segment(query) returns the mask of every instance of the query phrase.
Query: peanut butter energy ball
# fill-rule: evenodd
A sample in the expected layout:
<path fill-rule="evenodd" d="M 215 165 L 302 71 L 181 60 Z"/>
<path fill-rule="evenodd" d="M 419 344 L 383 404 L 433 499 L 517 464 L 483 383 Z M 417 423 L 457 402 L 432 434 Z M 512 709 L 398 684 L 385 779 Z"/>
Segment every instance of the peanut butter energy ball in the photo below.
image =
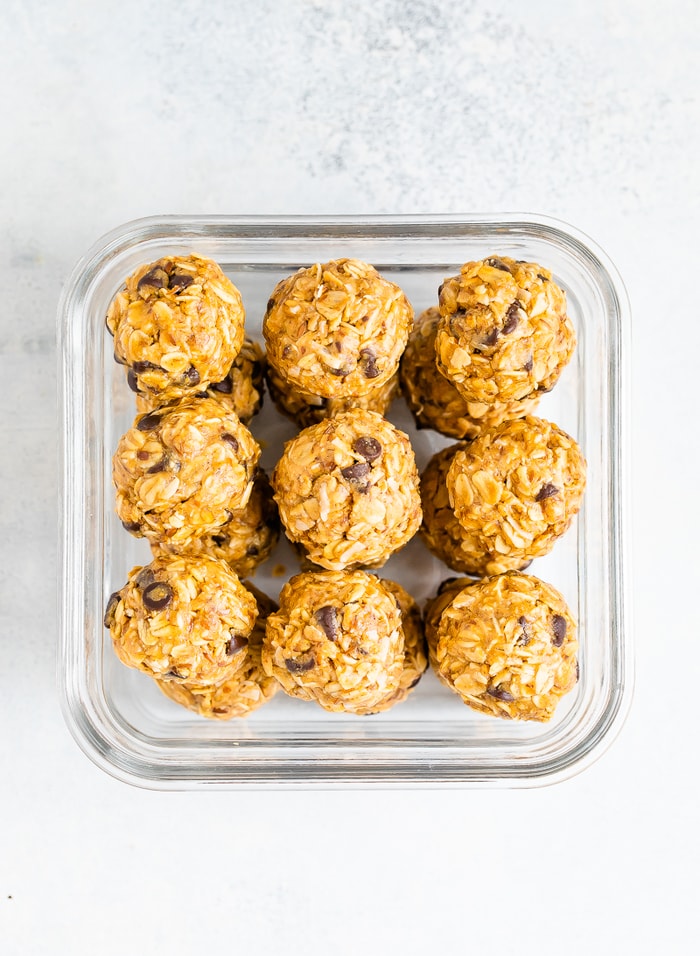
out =
<path fill-rule="evenodd" d="M 132 386 L 144 395 L 150 395 L 156 405 L 198 392 L 225 378 L 243 343 L 245 313 L 240 294 L 215 262 L 197 255 L 167 256 L 138 268 L 126 281 L 125 289 L 117 293 L 108 310 L 106 324 L 114 339 L 114 359 L 130 369 Z"/>
<path fill-rule="evenodd" d="M 178 683 L 174 681 L 156 680 L 157 685 L 166 696 L 182 706 L 208 719 L 225 720 L 243 718 L 270 700 L 279 688 L 278 682 L 264 673 L 261 662 L 261 653 L 267 617 L 278 607 L 273 601 L 248 582 L 242 582 L 252 594 L 257 602 L 258 616 L 249 637 L 244 665 L 232 676 L 215 685 L 204 685 L 193 683 Z"/>
<path fill-rule="evenodd" d="M 210 384 L 207 388 L 197 393 L 197 397 L 208 397 L 217 399 L 225 406 L 236 413 L 243 424 L 247 425 L 262 406 L 264 386 L 264 374 L 265 358 L 260 345 L 246 337 L 241 348 L 228 373 L 222 381 Z M 129 369 L 127 376 L 129 385 L 136 393 L 136 408 L 141 413 L 152 411 L 163 403 L 160 397 L 155 397 L 150 393 L 142 393 L 138 391 L 137 376 Z"/>
<path fill-rule="evenodd" d="M 371 265 L 354 259 L 343 258 L 303 269 L 279 282 L 269 300 L 263 326 L 269 364 L 294 388 L 308 394 L 333 399 L 364 395 L 388 381 L 397 370 L 413 319 L 413 311 L 401 289 L 381 276 Z"/>
<path fill-rule="evenodd" d="M 279 518 L 268 477 L 262 469 L 258 469 L 253 481 L 253 487 L 247 503 L 243 508 L 232 510 L 230 519 L 214 533 L 198 538 L 191 538 L 181 543 L 170 539 L 151 541 L 151 547 L 154 555 L 180 553 L 191 555 L 203 554 L 224 560 L 240 577 L 253 573 L 257 567 L 267 559 L 279 538 Z"/>
<path fill-rule="evenodd" d="M 551 390 L 571 356 L 575 346 L 575 333 L 566 313 L 565 294 L 552 279 L 550 272 L 535 263 L 519 262 L 509 258 L 490 257 L 482 261 L 468 262 L 462 267 L 460 275 L 446 279 L 440 287 L 439 300 L 440 320 L 436 340 L 437 367 L 452 382 L 468 403 L 518 402 Z"/>
<path fill-rule="evenodd" d="M 442 581 L 435 596 L 427 601 L 424 610 L 424 627 L 430 665 L 442 683 L 449 686 L 448 682 L 441 674 L 438 666 L 437 655 L 438 625 L 443 612 L 456 596 L 466 588 L 478 583 L 477 580 L 464 577 L 451 577 Z"/>
<path fill-rule="evenodd" d="M 297 574 L 284 586 L 280 595 L 280 611 L 269 616 L 262 654 L 262 664 L 267 675 L 275 677 L 287 693 L 302 700 L 317 701 L 325 710 L 365 714 L 378 710 L 384 701 L 399 690 L 404 664 L 404 636 L 401 613 L 395 595 L 375 576 L 362 571 L 342 572 L 327 571 Z"/>
<path fill-rule="evenodd" d="M 363 395 L 340 398 L 326 398 L 299 391 L 288 384 L 278 372 L 268 365 L 267 374 L 268 389 L 273 402 L 279 411 L 297 424 L 301 429 L 353 408 L 361 408 L 383 415 L 399 392 L 398 372 L 394 374 L 388 381 Z"/>
<path fill-rule="evenodd" d="M 404 661 L 398 688 L 371 711 L 373 713 L 383 712 L 404 701 L 419 682 L 428 665 L 427 651 L 422 618 L 418 605 L 410 594 L 397 583 L 382 577 L 381 581 L 385 588 L 393 594 L 401 613 L 401 619 L 404 636 Z"/>
<path fill-rule="evenodd" d="M 125 586 L 109 598 L 104 620 L 105 626 L 109 628 L 116 653 L 123 663 L 160 679 L 181 682 L 192 682 L 204 686 L 216 684 L 231 677 L 244 666 L 249 637 L 258 613 L 255 599 L 224 562 L 209 557 L 180 557 L 156 558 L 147 566 L 133 568 Z"/>
<path fill-rule="evenodd" d="M 362 566 L 378 567 L 415 534 L 421 522 L 419 486 L 414 454 L 407 436 L 378 414 L 360 409 L 353 409 L 304 430 L 287 443 L 273 473 L 272 482 L 282 523 L 290 540 L 301 545 L 311 561 L 332 571 Z"/>
<path fill-rule="evenodd" d="M 442 612 L 437 629 L 436 659 L 440 677 L 473 709 L 499 717 L 541 721 L 550 720 L 561 697 L 574 687 L 578 678 L 576 625 L 562 596 L 551 586 L 532 576 L 511 572 L 469 586 L 458 593 Z"/>
<path fill-rule="evenodd" d="M 475 574 L 493 574 L 520 568 L 529 560 L 548 553 L 556 541 L 568 528 L 581 505 L 585 487 L 586 463 L 576 442 L 553 423 L 531 416 L 505 423 L 481 436 L 455 453 L 446 475 L 447 492 L 457 520 L 464 530 L 458 548 L 446 544 L 446 537 L 457 537 L 451 525 L 446 536 L 433 535 L 432 540 L 447 549 L 450 556 L 458 557 L 459 569 Z"/>
<path fill-rule="evenodd" d="M 503 421 L 521 417 L 534 411 L 539 401 L 539 394 L 521 401 L 489 402 L 466 401 L 452 382 L 439 371 L 436 362 L 435 343 L 440 316 L 438 308 L 433 307 L 426 310 L 417 318 L 401 360 L 400 369 L 401 390 L 419 428 L 432 428 L 445 435 L 460 439 L 473 439 L 486 428 L 494 427 Z"/>
<path fill-rule="evenodd" d="M 190 539 L 214 533 L 229 521 L 233 511 L 244 508 L 248 502 L 260 452 L 258 444 L 233 411 L 228 411 L 216 399 L 196 398 L 139 417 L 120 440 L 113 459 L 113 479 L 116 489 L 116 511 L 126 529 L 137 536 L 144 536 L 151 541 L 161 540 L 177 548 Z"/>

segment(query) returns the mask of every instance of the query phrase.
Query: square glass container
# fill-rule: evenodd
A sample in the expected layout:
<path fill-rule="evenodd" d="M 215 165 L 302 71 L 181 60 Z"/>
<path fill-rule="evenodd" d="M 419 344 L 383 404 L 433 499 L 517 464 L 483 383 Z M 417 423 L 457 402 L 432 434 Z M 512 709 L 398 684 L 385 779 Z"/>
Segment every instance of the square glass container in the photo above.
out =
<path fill-rule="evenodd" d="M 60 401 L 62 453 L 62 482 L 59 672 L 65 718 L 79 745 L 98 765 L 122 781 L 156 789 L 271 787 L 405 787 L 536 786 L 565 779 L 589 765 L 613 739 L 628 709 L 632 687 L 625 574 L 628 309 L 624 288 L 612 263 L 594 243 L 570 226 L 540 216 L 315 218 L 159 217 L 130 222 L 105 236 L 77 264 L 64 289 L 59 308 Z M 439 283 L 467 261 L 498 254 L 542 263 L 565 289 L 578 340 L 576 354 L 554 390 L 542 399 L 537 415 L 554 421 L 579 440 L 588 461 L 588 483 L 582 512 L 549 556 L 535 560 L 529 571 L 561 590 L 579 623 L 580 680 L 548 723 L 508 721 L 477 714 L 428 672 L 408 700 L 387 713 L 365 717 L 326 713 L 316 705 L 287 698 L 282 692 L 246 720 L 206 721 L 166 699 L 148 677 L 121 665 L 101 621 L 109 594 L 124 584 L 130 567 L 150 561 L 149 546 L 126 533 L 114 513 L 110 460 L 121 434 L 131 425 L 136 409 L 122 369 L 112 359 L 112 340 L 103 322 L 110 300 L 135 267 L 163 256 L 193 252 L 214 258 L 243 293 L 248 333 L 261 340 L 261 319 L 275 283 L 301 266 L 346 255 L 366 260 L 405 290 L 417 313 L 436 303 Z M 401 582 L 422 605 L 452 573 L 415 538 L 378 573 Z M 295 427 L 278 415 L 267 397 L 264 408 L 249 427 L 264 446 L 262 463 L 269 472 Z M 430 430 L 417 431 L 402 399 L 393 404 L 387 416 L 411 436 L 421 470 L 435 451 L 453 441 Z M 299 565 L 284 540 L 255 576 L 255 584 L 273 597 Z"/>

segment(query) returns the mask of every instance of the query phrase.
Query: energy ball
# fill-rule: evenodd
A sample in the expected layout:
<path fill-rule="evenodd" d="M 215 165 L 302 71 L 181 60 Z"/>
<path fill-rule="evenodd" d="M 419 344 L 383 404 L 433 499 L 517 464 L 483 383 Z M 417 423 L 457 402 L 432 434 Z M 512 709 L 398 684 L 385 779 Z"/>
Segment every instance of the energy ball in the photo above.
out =
<path fill-rule="evenodd" d="M 446 680 L 440 673 L 437 660 L 438 625 L 443 612 L 456 596 L 464 589 L 478 583 L 476 580 L 463 577 L 451 577 L 442 581 L 435 596 L 427 601 L 424 612 L 424 627 L 430 665 L 437 676 L 444 685 L 449 686 Z"/>
<path fill-rule="evenodd" d="M 283 525 L 290 540 L 301 545 L 313 563 L 334 571 L 363 566 L 379 567 L 415 534 L 421 522 L 419 483 L 414 454 L 407 436 L 378 414 L 360 409 L 353 409 L 304 430 L 287 443 L 273 473 L 272 482 Z"/>
<path fill-rule="evenodd" d="M 446 279 L 440 287 L 439 298 L 440 321 L 436 338 L 437 367 L 453 384 L 468 403 L 516 402 L 535 397 L 552 389 L 575 349 L 575 332 L 567 316 L 565 294 L 552 280 L 551 273 L 535 263 L 521 262 L 508 258 L 491 257 L 481 261 L 469 262 L 462 267 L 460 275 Z"/>
<path fill-rule="evenodd" d="M 204 554 L 223 560 L 241 577 L 251 574 L 267 559 L 278 540 L 280 527 L 278 512 L 268 477 L 262 469 L 258 469 L 253 481 L 252 491 L 245 507 L 230 512 L 231 518 L 214 533 L 198 538 L 190 538 L 182 544 L 166 540 L 150 542 L 153 555 L 184 553 L 190 555 Z"/>
<path fill-rule="evenodd" d="M 116 654 L 123 663 L 160 679 L 205 686 L 219 683 L 231 677 L 244 666 L 249 637 L 258 613 L 255 599 L 224 562 L 204 556 L 194 557 L 180 556 L 154 559 L 149 565 L 132 569 L 126 585 L 110 597 L 104 619 L 105 626 L 109 628 Z"/>
<path fill-rule="evenodd" d="M 276 285 L 268 304 L 263 326 L 269 362 L 288 384 L 301 392 L 327 398 L 340 398 L 364 395 L 388 381 L 397 370 L 413 319 L 413 310 L 401 289 L 381 276 L 371 265 L 355 259 L 343 258 L 301 269 Z"/>
<path fill-rule="evenodd" d="M 219 400 L 222 404 L 236 413 L 243 424 L 247 425 L 262 406 L 264 386 L 264 372 L 265 360 L 263 351 L 257 343 L 246 337 L 241 348 L 228 373 L 220 382 L 212 383 L 205 389 L 197 393 L 197 397 L 209 397 Z M 129 385 L 136 394 L 136 407 L 141 414 L 154 410 L 162 404 L 161 398 L 156 399 L 151 393 L 139 393 L 137 376 L 129 369 L 127 375 Z"/>
<path fill-rule="evenodd" d="M 364 714 L 376 711 L 386 699 L 398 691 L 404 667 L 404 636 L 401 612 L 394 594 L 375 576 L 362 571 L 341 572 L 326 571 L 297 574 L 281 590 L 279 611 L 269 615 L 262 654 L 262 663 L 266 674 L 276 678 L 289 695 L 306 701 L 315 701 L 328 711 Z"/>
<path fill-rule="evenodd" d="M 549 585 L 532 576 L 509 572 L 469 586 L 457 594 L 443 611 L 438 623 L 436 656 L 439 674 L 467 705 L 478 711 L 498 717 L 542 721 L 550 720 L 561 697 L 574 687 L 578 678 L 576 624 L 561 594 Z"/>
<path fill-rule="evenodd" d="M 419 428 L 432 428 L 444 435 L 459 439 L 474 439 L 485 429 L 495 426 L 506 420 L 518 418 L 534 412 L 539 402 L 539 395 L 519 401 L 495 402 L 488 403 L 465 400 L 452 382 L 445 377 L 437 367 L 435 344 L 440 315 L 438 308 L 432 307 L 420 314 L 410 335 L 400 363 L 401 391 Z"/>
<path fill-rule="evenodd" d="M 225 378 L 243 342 L 245 313 L 240 294 L 215 261 L 196 255 L 168 256 L 139 267 L 126 281 L 125 288 L 118 292 L 109 308 L 106 319 L 107 328 L 114 337 L 114 358 L 132 372 L 132 386 L 144 395 L 149 395 L 157 405 L 195 393 Z"/>
<path fill-rule="evenodd" d="M 398 583 L 382 578 L 382 585 L 393 594 L 401 613 L 401 620 L 404 637 L 404 662 L 398 688 L 378 705 L 374 707 L 371 713 L 383 712 L 404 701 L 419 682 L 428 665 L 427 651 L 422 618 L 418 605 L 410 594 Z"/>
<path fill-rule="evenodd" d="M 459 556 L 459 569 L 475 574 L 494 574 L 521 568 L 529 560 L 549 553 L 557 540 L 568 528 L 581 505 L 585 487 L 586 463 L 576 442 L 553 423 L 529 416 L 519 420 L 508 422 L 484 434 L 455 453 L 446 475 L 447 492 L 456 517 L 463 530 L 458 549 L 450 547 L 449 554 Z M 439 542 L 447 547 L 444 535 Z"/>
<path fill-rule="evenodd" d="M 116 511 L 125 528 L 136 536 L 162 541 L 178 548 L 186 541 L 215 532 L 228 522 L 234 510 L 244 508 L 248 501 L 260 452 L 258 444 L 233 411 L 227 411 L 217 400 L 195 398 L 139 417 L 120 440 L 113 459 L 113 479 L 116 490 Z"/>
<path fill-rule="evenodd" d="M 302 392 L 290 386 L 272 367 L 268 365 L 267 374 L 267 381 L 269 393 L 277 409 L 301 428 L 305 428 L 355 407 L 365 409 L 383 415 L 399 392 L 399 382 L 397 372 L 386 382 L 362 396 L 353 396 L 341 398 L 327 398 Z"/>
<path fill-rule="evenodd" d="M 270 700 L 279 688 L 278 682 L 264 673 L 261 662 L 261 653 L 267 617 L 277 608 L 276 603 L 248 582 L 241 582 L 253 595 L 257 603 L 258 616 L 249 637 L 246 658 L 242 667 L 232 676 L 215 685 L 202 685 L 195 683 L 181 683 L 156 679 L 157 685 L 163 693 L 173 701 L 205 718 L 219 720 L 229 720 L 235 718 L 243 718 Z"/>

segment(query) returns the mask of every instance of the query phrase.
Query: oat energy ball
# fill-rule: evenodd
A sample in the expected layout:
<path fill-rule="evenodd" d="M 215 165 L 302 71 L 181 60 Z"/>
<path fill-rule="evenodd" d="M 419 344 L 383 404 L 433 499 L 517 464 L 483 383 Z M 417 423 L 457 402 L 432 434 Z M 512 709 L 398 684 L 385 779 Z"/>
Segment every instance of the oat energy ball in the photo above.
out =
<path fill-rule="evenodd" d="M 287 443 L 273 473 L 272 482 L 283 525 L 290 540 L 300 544 L 314 563 L 335 571 L 360 566 L 380 566 L 415 534 L 421 522 L 419 487 L 414 454 L 407 436 L 378 414 L 360 409 L 354 409 L 304 430 Z"/>
<path fill-rule="evenodd" d="M 235 412 L 243 424 L 247 425 L 262 406 L 264 386 L 264 375 L 265 357 L 260 345 L 246 337 L 241 348 L 228 373 L 220 382 L 212 383 L 205 389 L 197 393 L 197 397 L 208 397 L 217 399 L 225 406 Z M 128 384 L 136 394 L 136 407 L 139 412 L 144 413 L 151 411 L 163 404 L 160 397 L 155 397 L 150 393 L 139 393 L 137 376 L 129 369 L 127 373 Z"/>
<path fill-rule="evenodd" d="M 576 625 L 563 598 L 554 588 L 532 576 L 511 572 L 472 585 L 461 591 L 443 611 L 438 625 L 436 658 L 440 675 L 467 705 L 479 711 L 499 717 L 543 721 L 551 719 L 560 698 L 574 687 L 578 678 Z"/>
<path fill-rule="evenodd" d="M 449 686 L 446 680 L 440 673 L 437 660 L 438 625 L 443 612 L 456 596 L 466 588 L 478 583 L 476 580 L 463 577 L 451 577 L 442 581 L 435 596 L 426 602 L 424 613 L 424 627 L 430 665 L 441 682 Z"/>
<path fill-rule="evenodd" d="M 233 411 L 228 411 L 217 400 L 195 398 L 139 417 L 120 440 L 113 459 L 113 479 L 116 489 L 116 511 L 126 529 L 135 535 L 166 542 L 178 548 L 187 540 L 215 532 L 229 521 L 234 510 L 244 508 L 249 498 L 260 452 L 258 444 Z"/>
<path fill-rule="evenodd" d="M 255 599 L 224 562 L 203 556 L 156 558 L 147 566 L 133 568 L 125 586 L 110 597 L 103 622 L 110 631 L 115 651 L 122 662 L 163 680 L 196 683 L 203 686 L 215 684 L 231 677 L 244 666 L 249 637 L 258 613 Z"/>
<path fill-rule="evenodd" d="M 362 571 L 342 572 L 326 571 L 297 574 L 283 588 L 280 595 L 280 610 L 268 617 L 262 657 L 265 673 L 276 678 L 288 694 L 303 700 L 315 701 L 327 710 L 364 714 L 374 712 L 391 695 L 398 691 L 404 667 L 404 635 L 400 610 L 393 593 L 375 576 Z"/>
<path fill-rule="evenodd" d="M 396 371 L 413 319 L 413 311 L 401 289 L 381 276 L 371 265 L 354 259 L 343 258 L 301 269 L 278 284 L 269 300 L 263 326 L 269 362 L 290 385 L 305 393 L 327 398 L 361 396 L 388 381 Z"/>
<path fill-rule="evenodd" d="M 401 390 L 419 428 L 432 428 L 445 435 L 460 439 L 473 439 L 485 429 L 495 426 L 506 420 L 518 418 L 535 411 L 539 400 L 539 394 L 521 401 L 495 402 L 467 402 L 456 388 L 439 370 L 436 363 L 435 344 L 440 315 L 437 308 L 433 307 L 426 310 L 417 318 L 400 363 Z"/>
<path fill-rule="evenodd" d="M 556 541 L 568 528 L 581 506 L 585 485 L 586 464 L 576 441 L 552 423 L 530 416 L 506 423 L 481 436 L 455 453 L 446 475 L 447 493 L 463 533 L 458 550 L 445 542 L 456 533 L 452 525 L 446 535 L 433 534 L 433 541 L 446 548 L 450 556 L 458 556 L 460 569 L 476 574 L 493 574 L 520 568 L 529 560 L 548 553 Z M 435 531 L 436 516 L 432 513 L 429 518 Z"/>
<path fill-rule="evenodd" d="M 125 288 L 118 292 L 109 308 L 106 319 L 107 327 L 114 337 L 114 359 L 130 369 L 132 386 L 158 404 L 195 393 L 225 378 L 243 342 L 245 313 L 240 294 L 215 262 L 197 255 L 167 256 L 138 268 L 126 281 Z"/>
<path fill-rule="evenodd" d="M 230 511 L 231 518 L 214 533 L 198 538 L 190 538 L 183 542 L 168 540 L 151 541 L 151 548 L 154 555 L 184 553 L 190 555 L 204 554 L 223 560 L 241 577 L 252 574 L 258 566 L 267 559 L 278 540 L 280 527 L 278 512 L 267 474 L 259 468 L 253 480 L 252 492 L 244 508 Z"/>
<path fill-rule="evenodd" d="M 277 409 L 302 429 L 353 408 L 361 408 L 383 415 L 399 392 L 398 372 L 387 381 L 361 396 L 352 396 L 341 398 L 326 398 L 299 391 L 288 384 L 277 371 L 268 365 L 267 372 L 267 381 L 269 393 Z"/>
<path fill-rule="evenodd" d="M 458 276 L 446 279 L 440 287 L 439 300 L 440 320 L 436 340 L 437 365 L 440 371 L 450 379 L 467 402 L 485 403 L 521 401 L 551 390 L 571 356 L 575 346 L 575 333 L 566 313 L 565 293 L 553 282 L 550 272 L 535 263 L 519 262 L 509 258 L 491 257 L 482 261 L 466 263 Z"/>
<path fill-rule="evenodd" d="M 247 582 L 242 582 L 255 598 L 258 609 L 258 617 L 250 634 L 246 658 L 242 667 L 232 676 L 215 685 L 202 685 L 195 683 L 178 683 L 174 681 L 156 680 L 157 685 L 166 696 L 182 706 L 208 719 L 225 720 L 243 718 L 270 700 L 279 688 L 278 682 L 264 673 L 261 662 L 261 653 L 267 617 L 278 607 L 271 599 Z"/>
<path fill-rule="evenodd" d="M 383 578 L 381 581 L 385 588 L 393 594 L 401 613 L 401 620 L 404 637 L 404 662 L 398 689 L 373 709 L 372 713 L 383 712 L 404 701 L 419 682 L 428 665 L 427 651 L 422 618 L 418 605 L 410 594 L 398 583 Z"/>

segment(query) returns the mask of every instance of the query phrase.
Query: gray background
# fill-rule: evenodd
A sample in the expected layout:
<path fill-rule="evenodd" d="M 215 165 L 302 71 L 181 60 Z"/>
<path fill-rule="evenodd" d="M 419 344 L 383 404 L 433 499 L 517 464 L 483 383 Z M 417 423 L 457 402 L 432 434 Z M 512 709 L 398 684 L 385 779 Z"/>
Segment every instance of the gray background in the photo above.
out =
<path fill-rule="evenodd" d="M 696 264 L 699 168 L 697 41 L 700 7 L 691 0 L 601 2 L 334 2 L 108 2 L 5 0 L 2 4 L 0 203 L 2 415 L 0 741 L 0 944 L 3 954 L 214 951 L 337 953 L 505 948 L 523 953 L 676 952 L 694 937 L 698 846 L 695 718 L 698 692 L 697 553 L 697 367 L 700 342 Z M 594 237 L 616 262 L 628 286 L 633 308 L 633 570 L 637 685 L 632 714 L 614 746 L 579 778 L 543 791 L 164 794 L 139 791 L 113 781 L 83 757 L 63 725 L 55 685 L 57 464 L 54 321 L 58 296 L 73 263 L 101 234 L 128 219 L 158 213 L 399 213 L 533 211 L 568 220 Z"/>

